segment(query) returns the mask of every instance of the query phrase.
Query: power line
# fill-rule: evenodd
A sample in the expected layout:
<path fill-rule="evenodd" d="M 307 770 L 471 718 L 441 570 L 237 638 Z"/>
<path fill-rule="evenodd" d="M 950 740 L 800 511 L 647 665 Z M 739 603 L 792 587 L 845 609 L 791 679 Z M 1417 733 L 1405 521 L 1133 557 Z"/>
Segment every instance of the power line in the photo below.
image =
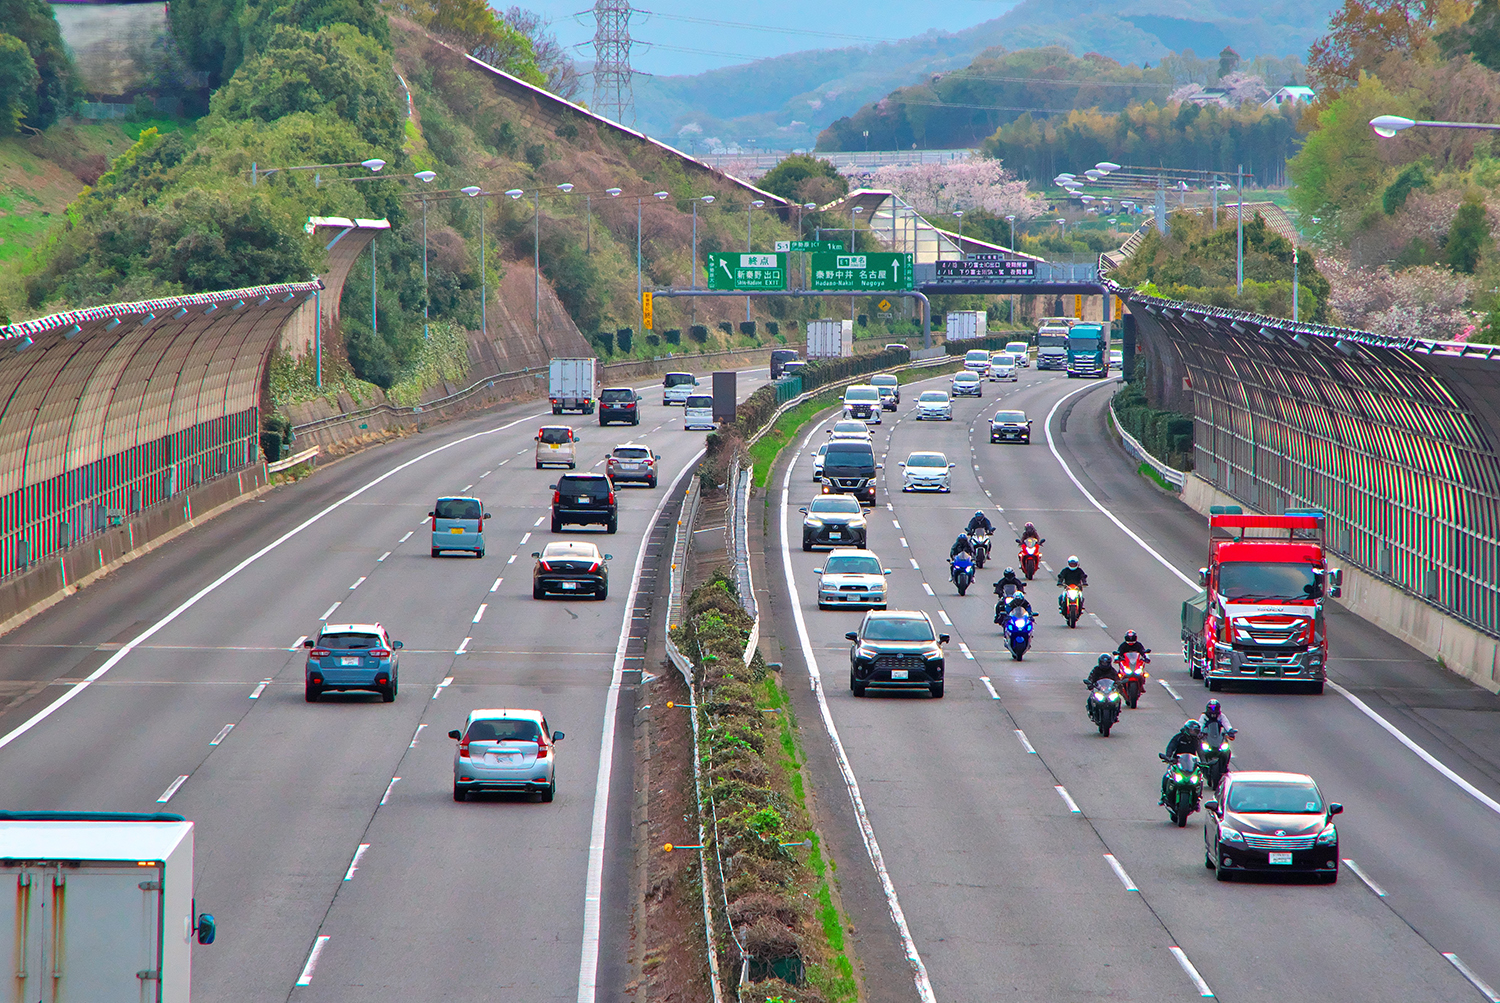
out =
<path fill-rule="evenodd" d="M 761 25 L 663 13 L 659 12 L 637 9 L 637 13 L 647 14 L 652 17 L 687 23 L 762 31 L 782 34 L 821 37 L 858 41 L 881 42 L 897 42 L 903 39 L 830 32 L 810 29 L 802 29 Z"/>

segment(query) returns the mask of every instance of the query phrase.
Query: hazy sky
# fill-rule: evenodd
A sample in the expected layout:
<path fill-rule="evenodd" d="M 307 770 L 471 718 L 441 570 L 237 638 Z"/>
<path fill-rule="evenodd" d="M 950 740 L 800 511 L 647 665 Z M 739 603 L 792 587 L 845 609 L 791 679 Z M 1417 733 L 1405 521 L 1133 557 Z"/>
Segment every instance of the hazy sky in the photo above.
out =
<path fill-rule="evenodd" d="M 840 47 L 867 42 L 907 38 L 931 29 L 959 30 L 998 16 L 1014 6 L 1015 0 L 947 0 L 936 5 L 897 0 L 865 0 L 853 3 L 832 3 L 803 0 L 763 0 L 750 4 L 705 4 L 698 0 L 643 0 L 631 18 L 632 68 L 660 75 L 690 74 L 717 67 L 743 63 L 758 58 L 807 49 Z M 591 0 L 490 0 L 493 6 L 504 9 L 516 1 L 546 17 L 563 46 L 591 42 L 595 31 Z M 592 44 L 570 50 L 581 60 L 593 61 Z"/>

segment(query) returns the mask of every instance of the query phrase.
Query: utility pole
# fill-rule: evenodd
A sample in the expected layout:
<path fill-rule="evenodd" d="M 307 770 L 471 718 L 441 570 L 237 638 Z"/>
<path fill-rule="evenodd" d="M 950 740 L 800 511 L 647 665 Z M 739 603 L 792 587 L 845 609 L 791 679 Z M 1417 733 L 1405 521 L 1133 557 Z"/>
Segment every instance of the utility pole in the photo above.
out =
<path fill-rule="evenodd" d="M 594 80 L 593 99 L 595 109 L 623 124 L 634 120 L 632 73 L 629 56 L 632 43 L 629 27 L 630 17 L 633 11 L 628 0 L 596 0 L 594 7 L 596 29 L 593 41 L 597 59 L 592 73 Z"/>
<path fill-rule="evenodd" d="M 1242 294 L 1243 289 L 1243 166 L 1241 163 L 1238 168 L 1237 238 L 1237 294 Z"/>

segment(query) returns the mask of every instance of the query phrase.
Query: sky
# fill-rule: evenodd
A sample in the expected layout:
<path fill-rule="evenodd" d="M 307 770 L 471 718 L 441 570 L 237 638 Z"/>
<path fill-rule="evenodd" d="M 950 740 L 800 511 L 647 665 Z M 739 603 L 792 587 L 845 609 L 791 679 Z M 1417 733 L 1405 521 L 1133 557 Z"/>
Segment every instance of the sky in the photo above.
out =
<path fill-rule="evenodd" d="M 641 0 L 629 23 L 632 39 L 631 65 L 634 69 L 659 75 L 691 74 L 800 50 L 832 48 L 911 37 L 933 29 L 954 31 L 990 20 L 1014 6 L 1015 0 L 951 0 L 935 5 L 898 0 L 865 0 L 859 3 L 833 3 L 802 0 L 761 0 L 752 4 L 704 4 L 699 0 Z M 542 14 L 564 46 L 584 45 L 570 50 L 581 61 L 592 62 L 594 22 L 590 0 L 490 0 L 500 10 L 516 2 Z"/>

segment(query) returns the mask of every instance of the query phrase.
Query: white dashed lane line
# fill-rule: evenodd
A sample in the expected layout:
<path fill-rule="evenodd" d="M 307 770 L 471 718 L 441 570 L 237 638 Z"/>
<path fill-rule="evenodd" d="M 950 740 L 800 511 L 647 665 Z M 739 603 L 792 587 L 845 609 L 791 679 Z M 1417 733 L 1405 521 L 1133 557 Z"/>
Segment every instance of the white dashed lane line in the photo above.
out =
<path fill-rule="evenodd" d="M 377 563 L 384 562 L 392 553 L 388 551 L 383 554 L 377 559 Z"/>
<path fill-rule="evenodd" d="M 465 637 L 458 648 L 454 652 L 455 655 L 462 655 L 466 653 L 467 647 L 472 639 L 471 637 Z M 440 686 L 434 696 L 435 700 L 437 696 L 441 691 L 441 687 Z"/>
<path fill-rule="evenodd" d="M 413 535 L 414 535 L 411 530 L 398 540 L 398 544 L 403 543 Z M 426 521 L 424 519 L 423 524 L 425 525 Z"/>
<path fill-rule="evenodd" d="M 1035 749 L 1029 741 L 1023 730 L 1019 729 L 1015 729 L 1015 733 L 1019 741 L 1026 753 L 1033 755 L 1037 754 Z"/>
<path fill-rule="evenodd" d="M 343 880 L 348 881 L 352 879 L 364 854 L 368 851 L 370 844 L 366 843 L 360 843 L 352 858 Z M 413 739 L 413 746 L 415 743 L 415 739 Z"/>
<path fill-rule="evenodd" d="M 912 569 L 916 570 L 920 570 L 920 567 L 917 561 L 913 558 L 909 558 Z"/>
<path fill-rule="evenodd" d="M 1062 785 L 1055 785 L 1055 789 L 1066 805 L 1071 813 L 1081 814 L 1081 810 L 1074 800 Z"/>
<path fill-rule="evenodd" d="M 517 554 L 511 554 L 506 563 L 509 565 L 514 563 L 517 557 Z"/>
<path fill-rule="evenodd" d="M 1108 863 L 1127 891 L 1138 891 L 1137 887 L 1126 871 L 1113 854 L 1106 852 L 1103 856 Z"/>
<path fill-rule="evenodd" d="M 334 602 L 324 614 L 319 619 L 324 622 L 328 621 L 329 617 L 341 606 L 341 602 Z"/>
<path fill-rule="evenodd" d="M 948 615 L 945 611 L 939 609 L 938 614 L 943 623 L 948 626 L 952 626 L 952 622 Z"/>
<path fill-rule="evenodd" d="M 349 586 L 349 590 L 351 591 L 356 589 L 367 580 L 367 576 L 362 576 Z"/>
<path fill-rule="evenodd" d="M 167 804 L 189 777 L 186 775 L 181 775 L 172 782 L 169 786 L 157 800 L 157 804 Z"/>
<path fill-rule="evenodd" d="M 319 935 L 311 949 L 303 970 L 297 981 L 296 986 L 309 986 L 311 982 L 319 957 L 330 938 L 328 935 Z"/>
<path fill-rule="evenodd" d="M 488 604 L 484 603 L 479 606 L 473 618 L 472 623 L 477 623 L 481 621 L 484 614 L 487 609 Z"/>
<path fill-rule="evenodd" d="M 520 541 L 519 545 L 523 545 L 528 542 L 532 534 L 528 530 L 528 532 L 524 534 Z"/>
<path fill-rule="evenodd" d="M 259 699 L 272 680 L 268 679 L 264 679 L 257 685 L 250 695 L 249 699 Z"/>
<path fill-rule="evenodd" d="M 1157 679 L 1160 684 L 1169 694 L 1174 700 L 1181 701 L 1181 697 L 1165 679 Z"/>
<path fill-rule="evenodd" d="M 923 581 L 922 586 L 923 588 L 929 596 L 935 596 L 935 594 L 929 583 Z"/>
<path fill-rule="evenodd" d="M 291 651 L 295 651 L 302 646 L 309 636 L 306 635 L 302 635 L 286 650 Z"/>
<path fill-rule="evenodd" d="M 379 803 L 383 806 L 387 804 L 394 789 L 395 784 L 400 781 L 401 777 L 395 775 L 389 783 L 388 786 Z"/>
<path fill-rule="evenodd" d="M 221 744 L 226 737 L 227 737 L 234 727 L 233 722 L 225 725 L 209 743 L 211 747 L 216 747 Z"/>
<path fill-rule="evenodd" d="M 497 591 L 500 585 L 504 578 L 497 578 L 492 586 L 489 591 L 493 593 Z"/>
<path fill-rule="evenodd" d="M 1387 893 L 1380 885 L 1375 882 L 1350 858 L 1342 858 L 1343 862 L 1373 893 L 1382 898 L 1386 897 Z"/>

